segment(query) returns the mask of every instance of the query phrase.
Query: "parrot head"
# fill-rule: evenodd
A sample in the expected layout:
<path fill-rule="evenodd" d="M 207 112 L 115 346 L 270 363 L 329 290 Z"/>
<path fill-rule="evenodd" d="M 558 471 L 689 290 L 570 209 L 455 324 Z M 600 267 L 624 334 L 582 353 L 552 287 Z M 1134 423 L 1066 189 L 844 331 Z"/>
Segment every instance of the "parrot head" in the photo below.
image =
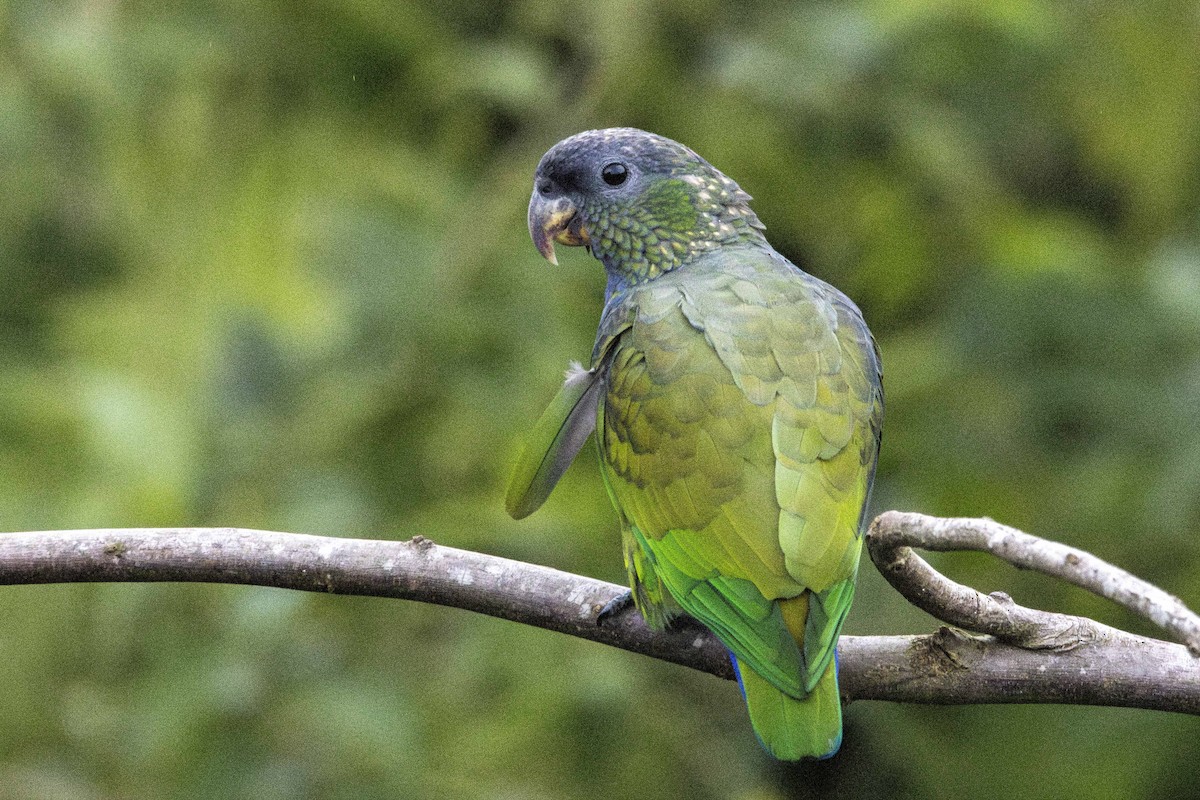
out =
<path fill-rule="evenodd" d="M 537 168 L 528 214 L 529 231 L 537 249 L 549 262 L 557 264 L 553 243 L 586 247 L 611 272 L 635 284 L 659 276 L 718 246 L 739 240 L 762 241 L 762 225 L 748 205 L 750 198 L 737 184 L 687 147 L 664 137 L 633 128 L 615 128 L 582 132 L 558 143 L 543 156 Z"/>

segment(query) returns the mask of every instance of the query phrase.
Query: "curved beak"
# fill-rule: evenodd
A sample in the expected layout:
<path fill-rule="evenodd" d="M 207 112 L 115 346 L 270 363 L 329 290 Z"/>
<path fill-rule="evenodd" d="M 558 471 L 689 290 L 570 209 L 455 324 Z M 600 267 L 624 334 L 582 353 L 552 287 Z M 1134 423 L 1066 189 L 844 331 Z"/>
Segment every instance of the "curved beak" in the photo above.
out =
<path fill-rule="evenodd" d="M 570 246 L 585 245 L 589 243 L 588 235 L 577 212 L 577 208 L 568 198 L 560 196 L 545 196 L 535 189 L 530 200 L 528 212 L 528 226 L 533 243 L 541 255 L 554 265 L 558 264 L 554 250 L 554 242 Z"/>

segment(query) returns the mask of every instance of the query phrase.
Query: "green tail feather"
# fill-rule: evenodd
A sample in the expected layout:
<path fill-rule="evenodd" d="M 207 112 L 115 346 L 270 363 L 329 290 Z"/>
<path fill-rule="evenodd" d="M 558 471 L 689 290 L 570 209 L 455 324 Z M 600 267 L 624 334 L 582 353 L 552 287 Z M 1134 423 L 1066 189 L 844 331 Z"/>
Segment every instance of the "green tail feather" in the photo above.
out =
<path fill-rule="evenodd" d="M 797 699 L 785 694 L 752 670 L 738 665 L 739 679 L 747 703 L 750 719 L 755 732 L 764 747 L 775 757 L 782 760 L 798 760 L 804 758 L 826 758 L 833 755 L 840 747 L 842 736 L 841 708 L 835 663 L 831 661 L 824 674 L 806 699 Z"/>

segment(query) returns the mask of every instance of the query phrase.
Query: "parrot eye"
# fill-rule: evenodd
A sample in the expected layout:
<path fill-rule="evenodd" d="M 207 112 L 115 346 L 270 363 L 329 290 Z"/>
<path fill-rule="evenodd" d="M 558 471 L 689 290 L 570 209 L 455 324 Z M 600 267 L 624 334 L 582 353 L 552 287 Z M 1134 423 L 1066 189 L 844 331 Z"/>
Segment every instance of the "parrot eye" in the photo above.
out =
<path fill-rule="evenodd" d="M 628 176 L 628 171 L 624 164 L 617 162 L 613 162 L 604 166 L 601 172 L 601 176 L 605 183 L 611 186 L 618 186 L 624 183 Z"/>

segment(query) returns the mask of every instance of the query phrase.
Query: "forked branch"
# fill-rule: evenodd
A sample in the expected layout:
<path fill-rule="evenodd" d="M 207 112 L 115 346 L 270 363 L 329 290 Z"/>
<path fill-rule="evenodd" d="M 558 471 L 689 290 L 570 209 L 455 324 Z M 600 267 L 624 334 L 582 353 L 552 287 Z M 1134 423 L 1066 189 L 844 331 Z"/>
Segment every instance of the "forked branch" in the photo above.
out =
<path fill-rule="evenodd" d="M 1029 649 L 1064 649 L 1111 636 L 1115 630 L 1085 618 L 1048 613 L 1018 606 L 1004 593 L 984 595 L 947 579 L 912 551 L 913 546 L 932 551 L 966 550 L 988 552 L 1022 569 L 1031 569 L 1066 581 L 1118 603 L 1153 622 L 1200 657 L 1200 619 L 1176 597 L 1087 552 L 1042 539 L 985 518 L 939 518 L 913 513 L 887 511 L 872 523 L 867 540 L 872 560 L 893 586 L 912 603 L 943 621 Z"/>
<path fill-rule="evenodd" d="M 157 528 L 60 531 L 0 534 L 0 585 L 106 581 L 204 582 L 255 585 L 308 591 L 399 598 L 451 606 L 565 633 L 729 678 L 733 675 L 723 646 L 705 630 L 688 624 L 666 632 L 651 631 L 632 609 L 596 623 L 599 610 L 624 591 L 620 586 L 531 564 L 437 545 L 419 535 L 408 541 L 346 539 L 230 528 Z M 1180 645 L 1136 636 L 1084 619 L 1022 609 L 1003 596 L 988 597 L 948 581 L 908 549 L 990 549 L 965 546 L 997 525 L 987 520 L 946 520 L 889 511 L 873 523 L 867 542 L 882 570 L 910 600 L 955 626 L 991 635 L 976 637 L 944 628 L 929 636 L 842 637 L 838 645 L 844 698 L 950 704 L 1036 702 L 1127 706 L 1200 714 L 1200 661 Z M 1112 597 L 1130 603 L 1194 646 L 1200 623 L 1182 604 L 1148 584 L 1117 581 Z M 1091 574 L 1102 561 L 1071 549 L 1084 566 L 1071 574 Z M 1031 551 L 1054 553 L 1061 545 L 1026 537 L 1051 548 Z M 1083 586 L 1087 581 L 1059 575 Z M 1015 562 L 1036 568 L 1035 560 Z M 1008 553 L 1012 545 L 993 545 Z"/>

